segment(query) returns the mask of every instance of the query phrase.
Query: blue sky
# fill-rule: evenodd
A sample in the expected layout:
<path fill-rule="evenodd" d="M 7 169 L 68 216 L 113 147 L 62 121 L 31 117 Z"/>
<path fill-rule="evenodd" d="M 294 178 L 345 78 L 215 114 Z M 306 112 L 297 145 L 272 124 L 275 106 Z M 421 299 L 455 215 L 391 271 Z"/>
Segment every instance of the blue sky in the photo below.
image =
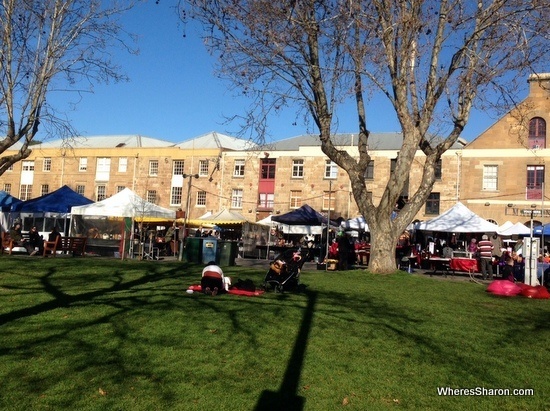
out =
<path fill-rule="evenodd" d="M 249 102 L 242 98 L 235 98 L 227 83 L 216 78 L 213 71 L 214 60 L 206 51 L 199 36 L 199 29 L 191 23 L 184 27 L 168 2 L 149 1 L 141 4 L 124 17 L 127 30 L 140 36 L 138 44 L 140 51 L 138 56 L 121 53 L 115 57 L 126 75 L 130 76 L 130 82 L 95 85 L 93 94 L 85 94 L 74 110 L 64 103 L 76 96 L 66 93 L 50 96 L 50 102 L 64 111 L 82 136 L 128 134 L 136 134 L 176 142 L 187 140 L 212 131 L 235 135 L 239 128 L 237 124 L 224 124 L 224 118 L 243 113 Z M 374 132 L 384 132 L 399 131 L 399 126 L 390 106 L 385 101 L 378 101 L 368 110 L 368 128 Z M 313 131 L 300 124 L 292 125 L 295 120 L 291 109 L 279 116 L 272 118 L 269 125 L 271 135 L 276 139 L 288 138 Z M 480 113 L 474 113 L 462 137 L 470 141 L 496 120 Z M 338 132 L 357 132 L 355 112 L 341 114 Z"/>

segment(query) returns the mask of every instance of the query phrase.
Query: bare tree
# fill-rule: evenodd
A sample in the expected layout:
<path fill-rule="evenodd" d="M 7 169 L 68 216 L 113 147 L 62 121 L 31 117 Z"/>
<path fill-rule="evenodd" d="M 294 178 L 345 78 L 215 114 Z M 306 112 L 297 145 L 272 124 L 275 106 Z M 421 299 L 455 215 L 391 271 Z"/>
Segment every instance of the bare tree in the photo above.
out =
<path fill-rule="evenodd" d="M 550 6 L 546 0 L 279 0 L 187 0 L 182 6 L 183 17 L 196 18 L 205 25 L 205 44 L 219 59 L 220 73 L 230 79 L 237 88 L 254 99 L 254 106 L 245 118 L 252 118 L 259 134 L 263 134 L 266 115 L 282 106 L 298 107 L 311 118 L 318 131 L 323 152 L 349 175 L 354 197 L 371 230 L 371 271 L 381 273 L 395 272 L 395 247 L 398 238 L 427 200 L 435 180 L 435 167 L 442 154 L 456 142 L 468 121 L 473 104 L 497 105 L 502 109 L 516 103 L 517 81 L 524 81 L 528 73 L 544 68 L 548 61 L 549 42 L 548 23 Z M 375 205 L 367 194 L 368 189 L 364 176 L 370 159 L 367 120 L 368 99 L 374 93 L 381 93 L 391 102 L 402 130 L 403 141 L 396 163 L 379 203 Z M 353 155 L 338 148 L 331 137 L 336 133 L 338 105 L 347 99 L 354 101 L 357 115 L 358 153 Z M 394 219 L 392 213 L 407 180 L 418 149 L 425 154 L 422 178 L 418 187 Z"/>
<path fill-rule="evenodd" d="M 17 149 L 16 154 L 0 157 L 0 176 L 4 173 L 11 165 L 30 156 L 31 147 L 40 127 L 50 130 L 63 137 L 73 137 L 75 132 L 68 121 L 47 103 L 47 94 L 54 92 L 89 92 L 95 82 L 125 79 L 111 59 L 111 47 L 116 46 L 129 51 L 128 44 L 132 36 L 122 32 L 116 18 L 132 7 L 134 1 L 108 2 L 97 0 L 3 0 L 0 4 L 0 136 L 0 154 L 11 148 Z"/>

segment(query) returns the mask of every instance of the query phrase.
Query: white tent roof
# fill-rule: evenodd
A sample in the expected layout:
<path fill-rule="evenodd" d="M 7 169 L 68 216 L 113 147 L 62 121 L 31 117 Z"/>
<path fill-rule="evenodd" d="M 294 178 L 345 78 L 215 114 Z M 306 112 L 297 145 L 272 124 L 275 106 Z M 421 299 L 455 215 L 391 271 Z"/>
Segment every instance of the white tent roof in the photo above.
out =
<path fill-rule="evenodd" d="M 519 222 L 518 222 L 503 230 L 499 227 L 499 229 L 496 233 L 502 236 L 523 235 L 529 235 L 531 231 L 530 232 L 530 228 Z"/>
<path fill-rule="evenodd" d="M 74 215 L 100 216 L 115 217 L 131 217 L 137 219 L 147 219 L 151 218 L 168 220 L 175 219 L 175 211 L 158 206 L 145 200 L 128 188 L 125 188 L 124 190 L 104 200 L 94 203 L 88 205 L 72 207 L 71 212 Z"/>
<path fill-rule="evenodd" d="M 284 234 L 304 234 L 308 235 L 317 234 L 322 234 L 323 226 L 296 225 L 288 225 L 283 223 L 272 221 L 271 219 L 271 215 L 255 223 L 268 226 L 281 228 Z"/>
<path fill-rule="evenodd" d="M 467 233 L 492 232 L 496 232 L 500 228 L 495 224 L 491 223 L 476 214 L 470 210 L 460 202 L 457 202 L 454 206 L 439 216 L 431 220 L 417 223 L 415 229 L 419 230 L 445 232 Z"/>
<path fill-rule="evenodd" d="M 341 229 L 342 228 L 346 230 L 365 231 L 369 231 L 368 225 L 365 220 L 363 216 L 359 216 L 357 217 L 342 221 L 341 225 Z"/>
<path fill-rule="evenodd" d="M 508 220 L 508 221 L 499 226 L 497 233 L 498 232 L 504 231 L 508 229 L 514 225 L 515 224 Z"/>

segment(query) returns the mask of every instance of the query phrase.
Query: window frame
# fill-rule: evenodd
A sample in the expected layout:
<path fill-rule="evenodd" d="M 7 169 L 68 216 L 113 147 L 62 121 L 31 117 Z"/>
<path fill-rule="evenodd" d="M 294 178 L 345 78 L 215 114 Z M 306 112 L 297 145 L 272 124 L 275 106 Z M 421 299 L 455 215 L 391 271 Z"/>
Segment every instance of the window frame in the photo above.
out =
<path fill-rule="evenodd" d="M 303 179 L 304 177 L 304 159 L 293 159 L 292 162 L 292 173 L 291 177 L 294 179 Z"/>
<path fill-rule="evenodd" d="M 234 188 L 233 190 L 232 188 L 231 199 L 231 208 L 238 209 L 242 209 L 243 207 L 243 189 L 238 188 Z"/>
<path fill-rule="evenodd" d="M 235 159 L 234 163 L 233 172 L 233 177 L 238 178 L 244 178 L 245 174 L 245 160 L 243 159 Z"/>
<path fill-rule="evenodd" d="M 173 186 L 171 187 L 170 196 L 170 205 L 173 206 L 181 206 L 182 204 L 183 192 L 183 188 L 180 186 Z"/>
<path fill-rule="evenodd" d="M 172 175 L 178 175 L 183 176 L 184 173 L 185 175 L 185 160 L 173 160 L 172 167 Z"/>
<path fill-rule="evenodd" d="M 201 177 L 207 177 L 209 174 L 209 161 L 207 160 L 199 160 L 199 170 L 198 175 Z"/>
<path fill-rule="evenodd" d="M 151 177 L 157 177 L 159 174 L 159 160 L 155 159 L 151 160 L 149 160 L 149 164 L 148 175 Z"/>
<path fill-rule="evenodd" d="M 498 165 L 490 164 L 484 164 L 483 167 L 482 186 L 482 190 L 487 191 L 498 191 Z M 492 172 L 489 170 L 493 170 Z"/>
<path fill-rule="evenodd" d="M 324 179 L 336 180 L 338 177 L 338 165 L 333 161 L 329 159 L 328 158 L 325 162 L 324 175 Z"/>
<path fill-rule="evenodd" d="M 425 209 L 424 211 L 425 215 L 439 215 L 440 213 L 440 209 L 441 197 L 440 192 L 432 192 L 428 197 L 425 204 Z"/>

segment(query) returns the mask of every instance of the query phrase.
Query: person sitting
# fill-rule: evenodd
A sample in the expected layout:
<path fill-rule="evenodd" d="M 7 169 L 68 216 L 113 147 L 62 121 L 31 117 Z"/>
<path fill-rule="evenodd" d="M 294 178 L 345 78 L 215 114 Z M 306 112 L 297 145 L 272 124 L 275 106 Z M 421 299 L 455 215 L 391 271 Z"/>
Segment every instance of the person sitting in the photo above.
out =
<path fill-rule="evenodd" d="M 231 282 L 229 277 L 224 277 L 223 271 L 214 261 L 210 261 L 202 271 L 201 286 L 203 293 L 214 296 L 221 293 L 228 291 L 230 286 Z"/>
<path fill-rule="evenodd" d="M 23 238 L 21 228 L 21 224 L 19 223 L 15 223 L 13 227 L 10 229 L 9 234 L 14 246 L 24 247 L 29 254 L 30 254 L 34 251 L 34 247 L 31 246 L 27 240 Z"/>
<path fill-rule="evenodd" d="M 40 235 L 40 234 L 35 226 L 33 226 L 29 232 L 29 244 L 32 248 L 32 252 L 29 254 L 32 256 L 38 254 L 36 253 L 43 254 L 44 246 L 44 240 L 42 235 Z M 35 249 L 38 248 L 38 250 Z"/>
<path fill-rule="evenodd" d="M 513 258 L 509 255 L 508 255 L 505 260 L 505 264 L 502 269 L 502 278 L 509 281 L 514 282 L 514 262 Z"/>
<path fill-rule="evenodd" d="M 336 240 L 337 239 L 333 239 L 328 251 L 328 258 L 331 259 L 337 260 L 338 258 L 338 244 Z"/>

